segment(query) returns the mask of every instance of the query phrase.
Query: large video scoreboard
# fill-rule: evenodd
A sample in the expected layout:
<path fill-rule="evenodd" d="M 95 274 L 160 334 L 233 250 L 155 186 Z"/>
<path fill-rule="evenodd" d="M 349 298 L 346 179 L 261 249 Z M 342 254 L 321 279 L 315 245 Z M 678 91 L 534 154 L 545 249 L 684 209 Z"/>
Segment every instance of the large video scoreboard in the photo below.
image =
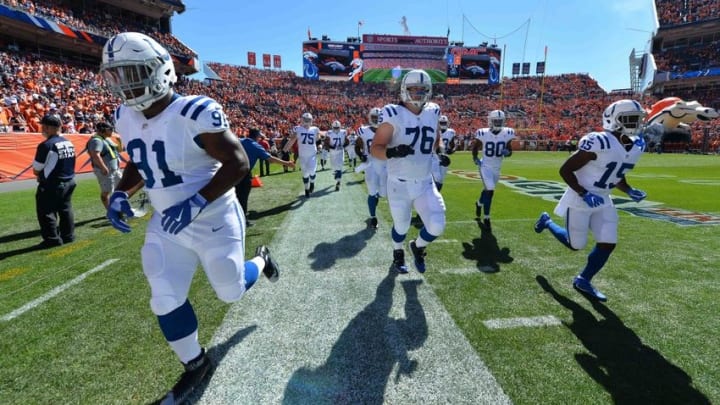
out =
<path fill-rule="evenodd" d="M 498 84 L 500 80 L 500 72 L 501 50 L 495 46 L 485 47 L 473 47 L 453 46 L 449 48 L 447 55 L 447 83 L 474 82 L 479 83 Z"/>
<path fill-rule="evenodd" d="M 462 83 L 499 83 L 501 53 L 498 47 L 464 47 L 449 43 L 447 37 L 410 36 L 365 34 L 362 38 L 362 42 L 344 42 L 324 40 L 303 41 L 303 77 L 316 80 L 342 80 L 374 82 L 383 82 L 397 80 L 403 72 L 413 69 L 425 69 L 435 82 Z"/>

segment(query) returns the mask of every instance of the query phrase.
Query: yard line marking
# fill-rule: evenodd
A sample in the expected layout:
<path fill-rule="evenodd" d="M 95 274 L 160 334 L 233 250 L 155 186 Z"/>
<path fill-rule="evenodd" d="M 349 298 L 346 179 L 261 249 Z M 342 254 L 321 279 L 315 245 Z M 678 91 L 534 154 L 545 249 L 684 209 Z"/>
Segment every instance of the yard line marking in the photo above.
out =
<path fill-rule="evenodd" d="M 560 320 L 554 316 L 550 315 L 545 316 L 529 317 L 506 318 L 492 319 L 483 321 L 483 324 L 489 329 L 504 329 L 522 327 L 556 326 L 562 324 Z"/>
<path fill-rule="evenodd" d="M 4 321 L 8 321 L 13 319 L 27 311 L 32 309 L 55 297 L 67 289 L 79 283 L 89 276 L 103 269 L 113 263 L 120 259 L 109 259 L 92 269 L 78 276 L 74 279 L 64 284 L 54 288 L 44 295 L 3 316 L 0 320 Z"/>

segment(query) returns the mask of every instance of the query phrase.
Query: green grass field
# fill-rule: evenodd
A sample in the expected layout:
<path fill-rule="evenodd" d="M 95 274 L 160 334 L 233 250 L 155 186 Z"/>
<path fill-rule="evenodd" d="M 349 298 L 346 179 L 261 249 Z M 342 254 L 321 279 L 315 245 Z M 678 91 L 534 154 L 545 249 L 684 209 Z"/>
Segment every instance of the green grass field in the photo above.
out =
<path fill-rule="evenodd" d="M 363 81 L 368 82 L 390 82 L 392 79 L 392 73 L 390 69 L 369 69 L 363 73 Z M 433 83 L 445 83 L 447 77 L 446 72 L 438 70 L 432 69 L 427 69 L 426 71 L 430 76 Z M 402 76 L 409 71 L 408 69 L 402 69 Z"/>
<path fill-rule="evenodd" d="M 569 283 L 585 262 L 590 247 L 577 252 L 568 251 L 547 233 L 535 234 L 531 228 L 540 211 L 552 211 L 559 180 L 557 170 L 568 154 L 560 152 L 517 152 L 502 166 L 506 181 L 498 187 L 493 204 L 493 233 L 481 232 L 474 220 L 474 202 L 482 188 L 468 153 L 456 153 L 442 191 L 446 202 L 448 224 L 444 235 L 428 248 L 428 272 L 423 276 L 513 402 L 520 404 L 693 403 L 720 402 L 720 351 L 716 336 L 720 326 L 718 299 L 720 289 L 720 156 L 646 154 L 628 177 L 632 186 L 648 191 L 648 202 L 642 205 L 654 218 L 620 212 L 619 245 L 594 284 L 610 297 L 606 304 L 593 304 L 574 291 Z M 74 196 L 77 240 L 73 244 L 49 250 L 31 250 L 40 240 L 34 209 L 34 190 L 0 193 L 0 404 L 71 403 L 146 403 L 168 388 L 177 379 L 178 364 L 164 340 L 148 305 L 149 289 L 142 273 L 139 254 L 147 218 L 132 220 L 133 232 L 124 236 L 107 225 L 95 180 L 81 180 Z M 282 210 L 302 193 L 298 172 L 264 177 L 264 186 L 251 192 L 250 216 L 256 225 L 248 230 L 246 252 L 271 241 L 289 212 Z M 230 306 L 217 300 L 204 275 L 198 272 L 190 296 L 201 323 L 200 342 L 208 342 Z M 555 316 L 561 325 L 496 329 L 485 327 L 484 320 L 539 316 Z M 7 315 L 114 257 L 119 260 L 10 320 Z M 381 215 L 389 221 L 386 202 L 380 201 Z M 618 195 L 617 206 L 635 208 Z M 360 180 L 359 174 L 348 174 L 345 181 Z"/>

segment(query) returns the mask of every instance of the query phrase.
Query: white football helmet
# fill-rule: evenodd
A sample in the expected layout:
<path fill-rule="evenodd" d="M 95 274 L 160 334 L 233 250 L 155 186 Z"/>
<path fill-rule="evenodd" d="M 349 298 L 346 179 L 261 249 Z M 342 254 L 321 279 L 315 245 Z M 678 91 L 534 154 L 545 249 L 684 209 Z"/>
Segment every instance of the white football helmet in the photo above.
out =
<path fill-rule="evenodd" d="M 492 132 L 493 131 L 498 131 L 504 127 L 505 121 L 505 115 L 503 111 L 499 110 L 492 110 L 488 115 L 488 124 Z"/>
<path fill-rule="evenodd" d="M 336 121 L 333 121 L 331 126 L 333 130 L 340 130 L 341 128 L 341 124 L 338 120 L 334 120 Z"/>
<path fill-rule="evenodd" d="M 143 33 L 129 32 L 124 32 L 109 38 L 103 48 L 100 72 L 109 90 L 116 96 L 122 99 L 124 104 L 138 111 L 143 111 L 168 94 L 177 78 L 172 60 L 167 50 L 153 39 Z"/>
<path fill-rule="evenodd" d="M 447 116 L 443 115 L 442 114 L 439 118 L 438 123 L 441 130 L 445 130 L 447 129 L 449 125 L 449 121 Z"/>
<path fill-rule="evenodd" d="M 302 114 L 301 118 L 304 125 L 311 125 L 313 121 L 313 117 L 311 113 L 306 112 Z"/>
<path fill-rule="evenodd" d="M 419 69 L 409 71 L 403 78 L 400 87 L 400 98 L 403 103 L 412 105 L 416 107 L 421 107 L 432 98 L 432 84 L 430 76 L 423 70 Z"/>
<path fill-rule="evenodd" d="M 603 114 L 603 129 L 613 132 L 619 132 L 623 135 L 630 137 L 637 134 L 641 130 L 646 112 L 638 101 L 627 99 L 623 99 L 615 102 L 609 105 L 605 110 Z"/>
<path fill-rule="evenodd" d="M 379 124 L 380 116 L 381 112 L 380 108 L 374 107 L 376 108 L 371 108 L 371 109 L 368 114 L 368 119 L 369 123 L 372 128 L 376 128 Z"/>

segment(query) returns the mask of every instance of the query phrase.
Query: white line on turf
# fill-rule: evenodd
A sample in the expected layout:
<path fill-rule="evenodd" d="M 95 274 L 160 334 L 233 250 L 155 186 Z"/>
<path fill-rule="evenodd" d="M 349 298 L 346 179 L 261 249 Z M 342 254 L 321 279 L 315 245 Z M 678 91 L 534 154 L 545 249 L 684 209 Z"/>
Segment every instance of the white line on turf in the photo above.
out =
<path fill-rule="evenodd" d="M 92 269 L 78 276 L 72 280 L 66 283 L 54 288 L 47 293 L 11 312 L 5 315 L 0 318 L 1 321 L 9 321 L 42 304 L 61 293 L 67 289 L 79 283 L 89 276 L 103 269 L 113 263 L 120 259 L 109 259 Z"/>
<path fill-rule="evenodd" d="M 545 316 L 527 317 L 507 318 L 491 319 L 482 322 L 488 329 L 503 329 L 523 327 L 558 326 L 556 325 L 561 325 L 561 321 L 554 316 L 550 315 Z"/>

